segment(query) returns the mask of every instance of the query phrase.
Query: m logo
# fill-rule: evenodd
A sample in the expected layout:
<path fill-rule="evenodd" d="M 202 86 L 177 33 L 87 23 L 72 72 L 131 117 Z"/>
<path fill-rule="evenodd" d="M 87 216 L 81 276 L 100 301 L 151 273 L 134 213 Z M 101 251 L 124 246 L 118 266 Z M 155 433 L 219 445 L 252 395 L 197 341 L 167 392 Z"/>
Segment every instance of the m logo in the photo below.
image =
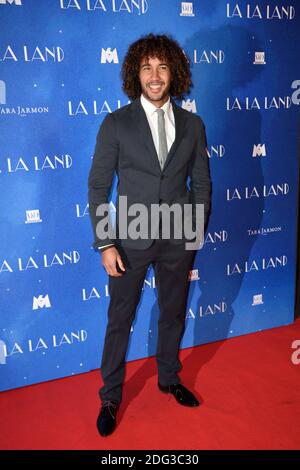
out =
<path fill-rule="evenodd" d="M 252 157 L 261 156 L 266 156 L 266 151 L 265 144 L 261 144 L 255 145 L 254 143 Z"/>
<path fill-rule="evenodd" d="M 14 3 L 15 5 L 22 6 L 22 0 L 0 0 L 0 4 L 12 4 Z"/>
<path fill-rule="evenodd" d="M 0 104 L 6 104 L 6 85 L 4 81 L 0 80 Z"/>
<path fill-rule="evenodd" d="M 101 57 L 101 63 L 119 63 L 118 56 L 116 48 L 115 47 L 112 51 L 111 48 L 107 48 L 106 50 L 102 48 Z"/>
<path fill-rule="evenodd" d="M 187 101 L 183 100 L 182 103 L 182 108 L 190 112 L 196 113 L 197 112 L 196 108 L 196 104 L 195 99 L 191 101 L 190 99 L 185 100 Z"/>
<path fill-rule="evenodd" d="M 33 299 L 33 305 L 32 309 L 35 310 L 46 307 L 46 308 L 50 308 L 51 306 L 50 300 L 49 299 L 49 295 L 47 294 L 46 296 L 40 295 L 37 297 L 34 296 Z"/>

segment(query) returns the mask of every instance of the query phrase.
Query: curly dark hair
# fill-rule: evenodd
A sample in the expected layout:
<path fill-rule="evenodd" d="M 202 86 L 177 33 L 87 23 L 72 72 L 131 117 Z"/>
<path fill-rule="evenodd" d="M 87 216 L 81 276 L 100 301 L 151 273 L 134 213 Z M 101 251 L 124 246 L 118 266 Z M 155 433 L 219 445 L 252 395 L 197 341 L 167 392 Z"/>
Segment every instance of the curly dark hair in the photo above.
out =
<path fill-rule="evenodd" d="M 188 58 L 179 45 L 174 39 L 166 35 L 155 35 L 150 33 L 130 45 L 126 55 L 122 66 L 121 75 L 123 83 L 122 88 L 129 98 L 134 100 L 141 95 L 141 87 L 139 77 L 140 65 L 142 60 L 156 57 L 161 60 L 165 60 L 169 66 L 171 74 L 170 95 L 181 100 L 188 93 L 192 84 L 191 77 L 190 67 Z"/>

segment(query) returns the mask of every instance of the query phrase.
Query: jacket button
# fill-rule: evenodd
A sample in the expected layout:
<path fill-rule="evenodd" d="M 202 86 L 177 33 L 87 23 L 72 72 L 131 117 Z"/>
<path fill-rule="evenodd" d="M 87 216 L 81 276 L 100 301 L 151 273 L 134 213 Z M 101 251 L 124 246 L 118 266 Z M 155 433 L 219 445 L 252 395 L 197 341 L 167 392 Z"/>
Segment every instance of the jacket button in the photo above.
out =
<path fill-rule="evenodd" d="M 160 178 L 162 181 L 164 179 L 164 175 L 161 175 Z"/>

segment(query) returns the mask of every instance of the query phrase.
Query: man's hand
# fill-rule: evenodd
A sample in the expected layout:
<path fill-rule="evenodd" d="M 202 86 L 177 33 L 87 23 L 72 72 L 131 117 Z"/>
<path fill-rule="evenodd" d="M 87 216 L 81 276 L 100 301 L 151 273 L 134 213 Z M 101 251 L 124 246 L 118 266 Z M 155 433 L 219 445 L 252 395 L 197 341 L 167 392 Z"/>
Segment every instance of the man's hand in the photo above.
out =
<path fill-rule="evenodd" d="M 125 268 L 120 255 L 117 249 L 113 246 L 105 248 L 101 253 L 102 257 L 102 264 L 106 270 L 106 271 L 108 275 L 118 277 L 123 275 L 123 273 L 118 271 L 118 267 L 121 271 L 125 272 Z"/>

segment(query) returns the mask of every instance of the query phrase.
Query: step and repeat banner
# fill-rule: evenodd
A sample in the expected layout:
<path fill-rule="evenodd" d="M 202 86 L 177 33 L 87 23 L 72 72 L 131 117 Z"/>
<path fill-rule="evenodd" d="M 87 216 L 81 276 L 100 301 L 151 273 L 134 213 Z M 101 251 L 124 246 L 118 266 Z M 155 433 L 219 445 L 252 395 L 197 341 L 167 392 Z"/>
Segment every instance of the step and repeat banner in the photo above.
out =
<path fill-rule="evenodd" d="M 247 1 L 199 0 L 191 2 L 171 0 L 0 0 L 0 227 L 1 233 L 0 256 L 0 375 L 1 391 L 97 369 L 100 365 L 109 303 L 108 278 L 101 264 L 101 256 L 92 249 L 93 238 L 87 202 L 87 181 L 99 126 L 107 114 L 127 104 L 128 99 L 121 90 L 120 70 L 128 45 L 146 33 L 169 34 L 178 40 L 190 60 L 193 79 L 192 93 L 178 104 L 190 112 L 199 114 L 205 123 L 213 189 L 212 210 L 203 249 L 198 252 L 190 278 L 190 290 L 182 348 L 184 348 L 292 323 L 294 314 L 296 256 L 298 148 L 300 81 L 299 45 L 300 6 L 298 1 Z M 132 328 L 127 361 L 154 355 L 156 350 L 158 310 L 154 273 L 150 266 L 145 280 L 140 304 Z M 113 211 L 117 184 L 114 180 L 111 205 Z"/>

